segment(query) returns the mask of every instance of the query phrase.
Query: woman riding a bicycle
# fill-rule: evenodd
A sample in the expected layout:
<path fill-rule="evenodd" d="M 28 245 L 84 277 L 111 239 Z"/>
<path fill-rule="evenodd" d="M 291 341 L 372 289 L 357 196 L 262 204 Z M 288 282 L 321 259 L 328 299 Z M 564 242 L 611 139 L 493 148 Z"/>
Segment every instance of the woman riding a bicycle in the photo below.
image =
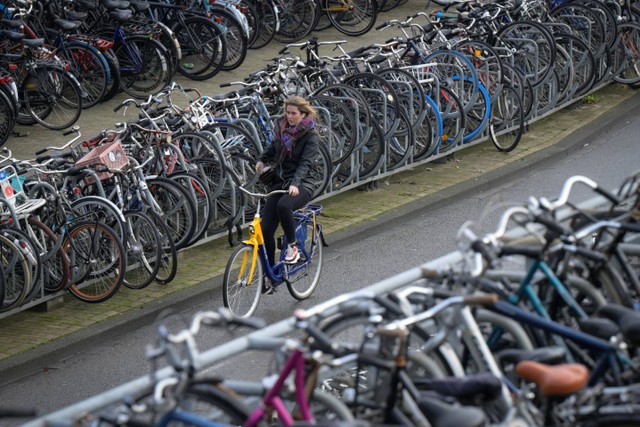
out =
<path fill-rule="evenodd" d="M 273 266 L 275 257 L 275 233 L 280 223 L 289 244 L 285 253 L 285 263 L 295 264 L 300 258 L 295 235 L 296 224 L 293 212 L 309 203 L 313 193 L 313 182 L 310 176 L 310 170 L 318 154 L 320 138 L 315 128 L 315 121 L 318 117 L 317 111 L 307 100 L 299 96 L 293 96 L 284 101 L 284 116 L 276 120 L 274 142 L 261 154 L 256 165 L 256 172 L 260 175 L 269 170 L 266 165 L 270 163 L 274 177 L 268 185 L 270 191 L 281 189 L 288 190 L 287 194 L 277 194 L 267 199 L 262 216 L 262 227 L 268 260 Z M 264 292 L 270 291 L 270 284 L 265 281 Z"/>

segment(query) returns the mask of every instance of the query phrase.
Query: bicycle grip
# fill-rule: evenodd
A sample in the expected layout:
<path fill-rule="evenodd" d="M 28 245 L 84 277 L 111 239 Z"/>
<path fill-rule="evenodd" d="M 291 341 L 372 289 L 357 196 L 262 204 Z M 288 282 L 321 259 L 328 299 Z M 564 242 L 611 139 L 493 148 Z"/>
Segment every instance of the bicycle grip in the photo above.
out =
<path fill-rule="evenodd" d="M 122 103 L 120 104 L 114 108 L 113 112 L 118 112 L 119 110 L 125 106 L 125 105 L 126 104 Z"/>
<path fill-rule="evenodd" d="M 545 215 L 534 215 L 534 221 L 543 225 L 549 230 L 554 232 L 559 235 L 567 235 L 571 233 L 568 229 L 561 224 Z"/>
<path fill-rule="evenodd" d="M 285 46 L 285 47 L 281 49 L 278 53 L 281 55 L 288 53 L 288 47 Z"/>
<path fill-rule="evenodd" d="M 386 21 L 385 22 L 375 27 L 375 30 L 380 30 L 388 26 L 390 22 Z"/>
<path fill-rule="evenodd" d="M 471 249 L 480 254 L 481 254 L 484 259 L 492 266 L 493 266 L 497 263 L 498 259 L 497 255 L 491 246 L 490 246 L 478 238 L 477 240 L 473 241 L 471 245 Z"/>
<path fill-rule="evenodd" d="M 35 155 L 38 156 L 48 151 L 48 150 L 46 147 L 35 152 Z M 38 158 L 36 158 L 36 161 L 40 163 L 45 160 L 38 160 Z"/>
<path fill-rule="evenodd" d="M 69 130 L 65 132 L 63 132 L 62 136 L 67 136 L 72 134 L 76 132 L 76 129 L 72 129 L 70 130 Z"/>
<path fill-rule="evenodd" d="M 466 305 L 489 306 L 495 305 L 498 303 L 499 299 L 498 295 L 494 294 L 478 294 L 476 295 L 469 295 L 463 297 L 463 303 Z"/>
<path fill-rule="evenodd" d="M 617 205 L 621 203 L 621 201 L 614 195 L 607 190 L 599 186 L 598 186 L 593 190 L 604 197 L 610 201 L 615 205 Z"/>
<path fill-rule="evenodd" d="M 229 83 L 221 83 L 219 87 L 229 87 L 232 85 Z"/>
<path fill-rule="evenodd" d="M 316 325 L 307 324 L 304 328 L 304 330 L 310 337 L 314 339 L 315 346 L 323 352 L 331 354 L 334 354 L 335 350 L 332 344 L 331 338 L 317 327 Z"/>

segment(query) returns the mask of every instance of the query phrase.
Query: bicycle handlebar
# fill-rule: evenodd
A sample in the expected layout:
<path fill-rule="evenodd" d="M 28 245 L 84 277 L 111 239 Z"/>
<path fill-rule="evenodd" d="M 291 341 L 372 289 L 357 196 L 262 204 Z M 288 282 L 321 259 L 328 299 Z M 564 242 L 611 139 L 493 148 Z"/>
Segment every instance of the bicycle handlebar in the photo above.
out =
<path fill-rule="evenodd" d="M 284 194 L 288 193 L 288 190 L 274 190 L 270 192 L 265 194 L 263 193 L 254 193 L 248 190 L 242 186 L 237 187 L 242 191 L 249 195 L 256 197 L 266 198 L 276 194 Z"/>

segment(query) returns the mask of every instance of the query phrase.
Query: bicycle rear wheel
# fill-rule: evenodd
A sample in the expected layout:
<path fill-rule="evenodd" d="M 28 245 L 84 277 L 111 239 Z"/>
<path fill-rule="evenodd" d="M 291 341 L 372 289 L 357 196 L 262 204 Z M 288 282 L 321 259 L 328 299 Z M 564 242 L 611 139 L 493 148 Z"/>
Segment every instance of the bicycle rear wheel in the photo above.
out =
<path fill-rule="evenodd" d="M 274 39 L 282 43 L 291 43 L 300 40 L 308 35 L 313 29 L 316 22 L 316 13 L 318 13 L 316 5 L 313 0 L 287 0 L 281 2 L 279 10 L 280 12 L 280 29 L 274 34 Z"/>
<path fill-rule="evenodd" d="M 258 254 L 254 252 L 254 245 L 242 244 L 235 248 L 228 261 L 223 278 L 223 304 L 227 308 L 236 316 L 241 317 L 248 317 L 254 314 L 257 309 L 262 291 L 262 286 L 264 282 L 263 269 L 262 264 L 258 258 Z M 253 265 L 254 254 L 255 256 L 255 265 Z"/>
<path fill-rule="evenodd" d="M 192 17 L 176 24 L 173 28 L 182 50 L 182 57 L 179 61 L 178 66 L 178 71 L 185 76 L 193 80 L 205 80 L 214 76 L 220 72 L 226 59 L 227 51 L 226 42 L 223 32 L 218 25 L 209 20 L 202 17 Z"/>
<path fill-rule="evenodd" d="M 321 273 L 323 257 L 323 252 L 322 229 L 320 225 L 309 220 L 299 225 L 296 231 L 296 237 L 298 241 L 298 246 L 301 256 L 299 264 L 285 267 L 293 269 L 298 268 L 301 263 L 305 266 L 287 281 L 287 287 L 291 295 L 298 300 L 303 300 L 308 298 L 313 293 L 319 282 Z"/>
<path fill-rule="evenodd" d="M 61 130 L 73 125 L 79 118 L 83 104 L 80 85 L 70 73 L 56 67 L 44 66 L 36 66 L 24 80 L 21 91 L 21 97 L 24 101 L 27 110 L 34 120 L 49 129 L 56 130 Z"/>

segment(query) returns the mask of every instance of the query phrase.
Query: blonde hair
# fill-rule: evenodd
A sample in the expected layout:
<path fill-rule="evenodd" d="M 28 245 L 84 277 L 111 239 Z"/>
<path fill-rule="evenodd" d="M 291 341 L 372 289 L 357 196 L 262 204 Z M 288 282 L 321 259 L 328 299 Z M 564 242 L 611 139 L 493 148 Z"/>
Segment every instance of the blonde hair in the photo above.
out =
<path fill-rule="evenodd" d="M 300 112 L 313 119 L 313 120 L 317 120 L 319 116 L 317 110 L 311 105 L 309 101 L 304 98 L 300 96 L 291 96 L 284 101 L 284 109 L 291 105 L 296 107 Z"/>

